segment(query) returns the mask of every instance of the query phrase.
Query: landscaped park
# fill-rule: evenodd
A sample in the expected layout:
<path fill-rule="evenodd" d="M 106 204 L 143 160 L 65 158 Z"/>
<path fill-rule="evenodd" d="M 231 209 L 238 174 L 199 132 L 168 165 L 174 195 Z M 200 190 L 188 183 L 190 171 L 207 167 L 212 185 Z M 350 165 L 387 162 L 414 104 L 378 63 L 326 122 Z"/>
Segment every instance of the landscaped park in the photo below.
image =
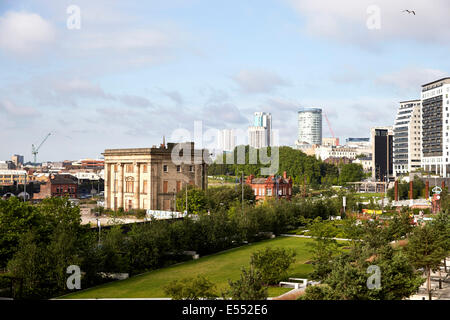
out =
<path fill-rule="evenodd" d="M 203 275 L 216 285 L 218 291 L 226 288 L 228 284 L 228 280 L 238 280 L 241 267 L 248 267 L 250 262 L 250 257 L 252 253 L 267 247 L 281 247 L 295 250 L 296 254 L 296 262 L 290 267 L 288 272 L 290 277 L 308 278 L 308 274 L 312 271 L 312 265 L 307 263 L 311 256 L 311 251 L 310 244 L 314 241 L 310 239 L 289 237 L 279 237 L 277 238 L 263 241 L 236 248 L 190 261 L 182 263 L 165 268 L 156 270 L 124 280 L 112 282 L 99 286 L 64 296 L 61 298 L 68 299 L 109 298 L 165 298 L 164 287 L 169 282 L 186 277 L 194 277 L 198 275 Z M 277 287 L 269 287 L 268 292 L 270 297 L 278 296 L 292 289 L 291 288 Z"/>

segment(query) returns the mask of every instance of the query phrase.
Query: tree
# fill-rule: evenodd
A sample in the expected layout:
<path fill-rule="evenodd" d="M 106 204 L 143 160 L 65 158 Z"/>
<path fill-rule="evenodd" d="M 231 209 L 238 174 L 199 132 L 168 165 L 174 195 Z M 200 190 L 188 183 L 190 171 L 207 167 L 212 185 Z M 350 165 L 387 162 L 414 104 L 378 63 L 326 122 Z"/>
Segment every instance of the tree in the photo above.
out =
<path fill-rule="evenodd" d="M 266 300 L 268 296 L 267 288 L 263 284 L 263 278 L 260 272 L 255 270 L 252 266 L 250 269 L 241 268 L 241 272 L 240 279 L 233 281 L 229 280 L 229 290 L 224 293 L 225 297 L 230 297 L 234 300 Z"/>
<path fill-rule="evenodd" d="M 335 235 L 336 230 L 334 226 L 326 221 L 322 221 L 319 216 L 310 227 L 311 233 L 314 238 L 314 242 L 312 243 L 313 251 L 313 267 L 314 269 L 311 275 L 312 279 L 320 280 L 324 279 L 331 271 L 332 266 L 331 266 L 330 262 L 333 256 L 337 249 L 337 241 L 333 239 Z"/>
<path fill-rule="evenodd" d="M 18 249 L 20 239 L 28 232 L 33 229 L 37 230 L 35 236 L 39 233 L 38 230 L 43 224 L 43 217 L 36 207 L 26 202 L 20 201 L 17 197 L 13 197 L 6 200 L 0 200 L 0 268 L 6 267 L 7 262 L 11 259 Z"/>
<path fill-rule="evenodd" d="M 340 166 L 340 170 L 339 181 L 340 184 L 344 184 L 348 182 L 354 182 L 361 181 L 364 177 L 364 171 L 362 165 L 358 164 L 351 163 L 349 164 L 344 164 Z"/>
<path fill-rule="evenodd" d="M 427 289 L 430 301 L 432 299 L 431 286 L 431 271 L 435 271 L 441 263 L 441 261 L 445 256 L 445 251 L 440 240 L 439 235 L 433 227 L 427 224 L 421 227 L 417 227 L 414 232 L 409 238 L 408 244 L 406 248 L 406 251 L 411 262 L 416 268 L 423 268 L 427 276 Z"/>
<path fill-rule="evenodd" d="M 177 300 L 189 300 L 210 299 L 214 299 L 218 297 L 215 291 L 215 285 L 205 277 L 199 274 L 196 278 L 187 278 L 180 280 L 175 280 L 169 283 L 164 289 L 165 294 L 169 295 L 172 299 Z"/>
<path fill-rule="evenodd" d="M 20 242 L 18 250 L 12 259 L 8 262 L 8 266 L 7 268 L 13 277 L 20 280 L 21 286 L 20 298 L 29 298 L 38 297 L 43 293 L 41 292 L 43 283 L 42 274 L 42 267 L 44 264 L 45 254 L 43 254 L 43 249 L 36 244 L 36 235 L 32 232 L 28 232 L 23 237 Z M 17 292 L 13 296 L 18 296 L 19 292 L 19 288 L 15 288 Z"/>
<path fill-rule="evenodd" d="M 390 245 L 386 245 L 373 252 L 369 247 L 353 247 L 350 252 L 342 254 L 331 261 L 330 273 L 324 278 L 319 286 L 308 287 L 305 292 L 305 295 L 300 298 L 303 300 L 400 300 L 410 296 L 415 293 L 423 282 L 421 276 L 416 272 L 406 256 L 399 250 L 395 251 Z M 380 287 L 370 288 L 367 284 L 370 276 L 367 272 L 369 266 L 377 266 L 380 270 Z"/>
<path fill-rule="evenodd" d="M 296 253 L 291 249 L 266 247 L 265 249 L 256 252 L 252 254 L 250 264 L 257 270 L 261 273 L 262 279 L 265 284 L 276 284 L 280 281 L 286 278 L 287 271 L 291 264 L 295 262 Z"/>
<path fill-rule="evenodd" d="M 194 186 L 187 186 L 188 192 L 187 190 L 188 196 L 187 194 L 188 206 L 188 214 L 198 214 L 206 211 L 207 200 L 206 199 L 205 191 L 202 190 Z M 182 211 L 186 211 L 186 187 L 177 193 L 176 204 L 177 210 Z"/>
<path fill-rule="evenodd" d="M 411 223 L 412 221 L 409 212 L 403 212 L 396 215 L 389 221 L 389 224 L 386 230 L 386 234 L 388 241 L 392 241 L 401 239 L 406 237 L 410 233 L 411 233 L 414 227 Z"/>

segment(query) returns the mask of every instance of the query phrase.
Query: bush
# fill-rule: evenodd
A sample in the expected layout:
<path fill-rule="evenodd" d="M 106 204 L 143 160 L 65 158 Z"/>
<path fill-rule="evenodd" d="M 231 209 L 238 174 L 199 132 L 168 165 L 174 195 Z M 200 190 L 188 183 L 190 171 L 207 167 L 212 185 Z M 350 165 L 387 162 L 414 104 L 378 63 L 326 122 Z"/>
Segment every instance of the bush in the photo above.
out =
<path fill-rule="evenodd" d="M 171 282 L 164 288 L 164 292 L 168 295 L 175 300 L 189 300 L 210 299 L 214 299 L 218 297 L 215 291 L 215 285 L 202 275 L 199 275 L 195 278 L 188 278 L 180 280 L 175 280 Z"/>
<path fill-rule="evenodd" d="M 242 267 L 240 279 L 234 282 L 229 280 L 230 289 L 224 294 L 229 297 L 230 297 L 234 300 L 266 300 L 268 296 L 267 288 L 264 287 L 263 282 L 263 278 L 260 272 L 254 270 L 252 267 L 248 270 Z"/>
<path fill-rule="evenodd" d="M 254 253 L 251 257 L 251 265 L 261 273 L 262 279 L 265 284 L 276 284 L 286 278 L 287 271 L 291 264 L 295 262 L 296 253 L 291 249 L 290 250 L 282 248 L 274 248 L 266 247 L 265 250 L 261 250 Z"/>

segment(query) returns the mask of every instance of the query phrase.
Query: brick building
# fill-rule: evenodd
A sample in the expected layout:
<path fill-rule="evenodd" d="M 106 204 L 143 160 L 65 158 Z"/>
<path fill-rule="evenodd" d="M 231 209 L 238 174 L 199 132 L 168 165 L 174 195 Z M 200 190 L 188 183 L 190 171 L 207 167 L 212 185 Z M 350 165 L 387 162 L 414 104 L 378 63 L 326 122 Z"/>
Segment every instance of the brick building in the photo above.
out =
<path fill-rule="evenodd" d="M 66 196 L 70 198 L 77 198 L 77 189 L 78 185 L 76 180 L 66 175 L 58 175 L 50 174 L 45 183 L 40 186 L 40 192 L 33 195 L 33 199 L 39 200 L 51 197 L 64 197 Z"/>
<path fill-rule="evenodd" d="M 105 181 L 105 207 L 114 210 L 121 208 L 127 211 L 131 209 L 170 210 L 175 210 L 176 193 L 188 184 L 196 186 L 204 190 L 207 188 L 207 163 L 204 159 L 209 159 L 209 154 L 207 150 L 194 150 L 194 142 L 177 144 L 173 143 L 163 144 L 159 147 L 131 149 L 108 149 L 104 151 L 105 165 L 104 177 Z M 173 154 L 177 158 L 175 162 Z"/>
<path fill-rule="evenodd" d="M 246 178 L 246 182 L 253 190 L 255 194 L 257 200 L 264 200 L 268 197 L 273 197 L 284 198 L 290 200 L 292 196 L 292 177 L 287 178 L 285 171 L 282 177 L 277 177 L 271 176 L 267 178 L 256 178 L 252 175 Z"/>

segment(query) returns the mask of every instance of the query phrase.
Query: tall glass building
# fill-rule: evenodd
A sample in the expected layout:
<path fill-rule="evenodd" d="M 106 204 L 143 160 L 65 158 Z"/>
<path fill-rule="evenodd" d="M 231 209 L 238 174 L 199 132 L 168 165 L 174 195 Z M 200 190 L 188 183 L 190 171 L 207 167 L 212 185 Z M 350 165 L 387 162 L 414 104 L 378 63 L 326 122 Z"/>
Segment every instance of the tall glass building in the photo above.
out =
<path fill-rule="evenodd" d="M 298 113 L 298 136 L 297 145 L 307 144 L 312 145 L 321 145 L 322 141 L 322 109 L 318 108 L 302 108 Z"/>
<path fill-rule="evenodd" d="M 272 140 L 272 118 L 270 113 L 260 112 L 254 112 L 254 119 L 253 126 L 250 126 L 248 130 L 249 145 L 254 148 L 259 148 L 271 146 L 273 145 Z"/>

